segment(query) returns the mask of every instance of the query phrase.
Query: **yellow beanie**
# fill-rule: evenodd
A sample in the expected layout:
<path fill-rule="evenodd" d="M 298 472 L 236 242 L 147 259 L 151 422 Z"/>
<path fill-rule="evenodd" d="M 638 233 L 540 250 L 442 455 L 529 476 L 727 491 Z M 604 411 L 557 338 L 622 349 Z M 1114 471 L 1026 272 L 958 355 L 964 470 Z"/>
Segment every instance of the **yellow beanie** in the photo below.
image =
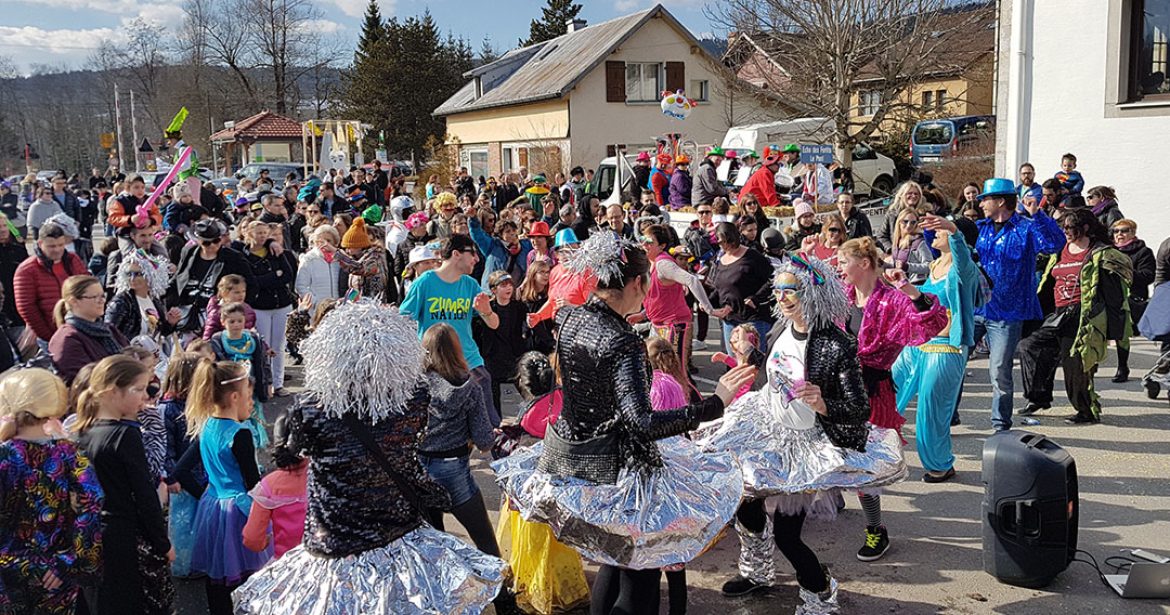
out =
<path fill-rule="evenodd" d="M 365 220 L 359 217 L 355 219 L 349 229 L 345 233 L 341 243 L 343 248 L 367 249 L 372 245 L 365 225 Z"/>

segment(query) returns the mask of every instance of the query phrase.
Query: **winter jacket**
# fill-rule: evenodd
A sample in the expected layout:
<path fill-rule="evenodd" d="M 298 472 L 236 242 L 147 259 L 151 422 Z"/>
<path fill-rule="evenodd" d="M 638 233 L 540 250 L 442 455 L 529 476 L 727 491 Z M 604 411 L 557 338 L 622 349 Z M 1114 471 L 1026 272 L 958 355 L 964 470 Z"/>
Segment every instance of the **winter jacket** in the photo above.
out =
<path fill-rule="evenodd" d="M 1111 228 L 1114 223 L 1125 218 L 1120 210 L 1117 202 L 1113 199 L 1104 199 L 1091 209 L 1094 214 L 1106 229 Z"/>
<path fill-rule="evenodd" d="M 670 174 L 659 168 L 654 168 L 650 170 L 648 190 L 649 188 L 654 195 L 656 204 L 665 209 L 670 201 Z"/>
<path fill-rule="evenodd" d="M 520 197 L 520 192 L 519 187 L 514 184 L 502 183 L 496 190 L 491 199 L 493 209 L 498 213 L 510 203 Z"/>
<path fill-rule="evenodd" d="M 528 240 L 521 240 L 516 254 L 512 254 L 502 239 L 487 234 L 477 218 L 469 218 L 469 227 L 470 233 L 481 253 L 485 255 L 485 264 L 481 284 L 485 292 L 490 292 L 488 279 L 495 270 L 506 270 L 513 278 L 513 283 L 517 288 L 522 283 L 528 266 L 528 253 L 533 248 Z"/>
<path fill-rule="evenodd" d="M 107 307 L 104 320 L 110 327 L 120 332 L 128 339 L 132 339 L 140 334 L 142 329 L 141 313 L 134 290 L 129 289 L 115 295 L 113 299 Z M 162 301 L 158 298 L 153 298 L 152 302 L 158 317 L 158 333 L 164 336 L 171 334 L 172 327 L 165 317 L 166 310 Z"/>
<path fill-rule="evenodd" d="M 847 239 L 854 239 L 866 236 L 872 236 L 873 232 L 872 227 L 867 215 L 855 208 L 850 211 L 850 215 L 845 221 Z"/>
<path fill-rule="evenodd" d="M 682 207 L 691 205 L 691 199 L 694 182 L 688 170 L 679 168 L 672 173 L 669 188 L 669 198 L 671 207 L 677 209 Z"/>
<path fill-rule="evenodd" d="M 704 159 L 694 177 L 690 203 L 695 205 L 712 203 L 716 197 L 725 197 L 729 196 L 729 189 L 718 180 L 716 167 L 710 159 Z"/>
<path fill-rule="evenodd" d="M 781 201 L 776 191 L 775 178 L 775 173 L 766 166 L 762 166 L 754 172 L 740 190 L 740 198 L 749 194 L 754 195 L 762 207 L 773 207 L 781 205 Z"/>
<path fill-rule="evenodd" d="M 30 205 L 27 218 L 27 224 L 31 238 L 35 240 L 39 237 L 39 230 L 45 223 L 50 218 L 63 212 L 59 204 L 54 200 L 45 201 L 41 200 L 37 200 Z"/>
<path fill-rule="evenodd" d="M 1077 330 L 1068 356 L 1080 356 L 1085 370 L 1089 372 L 1099 364 L 1106 354 L 1107 340 L 1128 340 L 1132 335 L 1132 323 L 1127 298 L 1133 271 L 1130 259 L 1108 243 L 1100 243 L 1090 246 L 1091 253 L 1082 266 L 1080 273 L 1080 307 Z M 1051 273 L 1052 269 L 1060 260 L 1060 254 L 1053 254 L 1050 258 L 1037 292 L 1046 309 L 1053 304 L 1055 280 Z"/>
<path fill-rule="evenodd" d="M 642 191 L 648 189 L 651 167 L 636 164 L 633 168 L 633 173 L 634 179 L 630 191 L 631 202 L 640 204 L 640 200 Z"/>
<path fill-rule="evenodd" d="M 101 342 L 87 335 L 66 322 L 52 335 L 48 345 L 54 368 L 66 385 L 70 385 L 78 373 L 84 366 L 112 355 Z M 129 341 L 118 329 L 111 329 L 113 340 L 122 348 L 128 347 Z"/>
<path fill-rule="evenodd" d="M 202 316 L 209 299 L 216 295 L 218 281 L 228 274 L 236 274 L 244 277 L 249 293 L 257 286 L 250 264 L 240 252 L 226 247 L 220 249 L 206 276 L 200 280 L 191 279 L 196 259 L 200 259 L 200 245 L 189 245 L 183 249 L 178 263 L 176 272 L 168 289 L 165 301 L 168 307 L 190 308 L 190 314 L 181 324 L 181 331 L 195 331 L 202 330 L 204 326 Z"/>
<path fill-rule="evenodd" d="M 214 334 L 224 330 L 220 316 L 220 311 L 221 305 L 218 297 L 212 297 L 208 302 L 204 314 L 204 327 L 202 333 L 202 338 L 209 341 Z M 256 311 L 249 305 L 244 302 L 245 318 L 245 329 L 253 329 L 256 324 Z"/>
<path fill-rule="evenodd" d="M 1140 239 L 1135 239 L 1127 245 L 1116 248 L 1129 257 L 1133 266 L 1133 276 L 1129 294 L 1131 300 L 1145 301 L 1149 299 L 1149 286 L 1156 278 L 1156 263 L 1153 251 Z"/>
<path fill-rule="evenodd" d="M 1 311 L 7 318 L 10 326 L 20 326 L 25 323 L 16 309 L 16 298 L 14 290 L 14 279 L 15 273 L 20 264 L 28 258 L 28 252 L 24 244 L 12 240 L 5 244 L 0 244 L 0 285 L 3 289 L 4 297 Z"/>
<path fill-rule="evenodd" d="M 117 229 L 127 228 L 135 226 L 134 219 L 137 215 L 137 208 L 144 202 L 127 193 L 119 196 L 109 202 L 106 222 Z M 157 203 L 151 205 L 149 216 L 154 224 L 162 224 L 162 216 L 158 209 Z"/>
<path fill-rule="evenodd" d="M 81 207 L 78 198 L 72 193 L 67 191 L 60 195 L 54 194 L 53 200 L 57 202 L 63 212 L 67 215 L 75 220 L 79 220 Z"/>
<path fill-rule="evenodd" d="M 257 310 L 274 310 L 291 306 L 295 302 L 291 288 L 296 279 L 297 269 L 294 253 L 286 247 L 278 257 L 270 249 L 272 241 L 268 241 L 266 252 L 262 257 L 249 250 L 245 255 L 254 277 L 254 283 L 249 283 L 247 290 L 247 303 Z"/>
<path fill-rule="evenodd" d="M 338 260 L 334 258 L 332 262 L 327 262 L 319 249 L 314 248 L 300 257 L 294 288 L 298 296 L 311 295 L 312 299 L 310 311 L 314 311 L 319 302 L 326 299 L 335 299 L 342 295 L 344 277 L 341 272 Z"/>
<path fill-rule="evenodd" d="M 66 252 L 61 262 L 56 264 L 51 264 L 38 252 L 24 260 L 15 270 L 13 284 L 16 310 L 25 323 L 33 329 L 39 339 L 47 341 L 52 338 L 57 328 L 53 318 L 53 311 L 57 303 L 61 298 L 61 287 L 65 280 L 72 275 L 85 275 L 89 273 L 81 259 L 75 254 Z"/>

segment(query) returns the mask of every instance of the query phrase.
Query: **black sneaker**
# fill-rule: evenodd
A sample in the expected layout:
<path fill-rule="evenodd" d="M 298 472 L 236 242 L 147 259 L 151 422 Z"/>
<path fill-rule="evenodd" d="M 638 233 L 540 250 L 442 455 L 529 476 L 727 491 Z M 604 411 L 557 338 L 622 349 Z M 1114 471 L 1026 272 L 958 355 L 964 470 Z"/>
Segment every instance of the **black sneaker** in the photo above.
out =
<path fill-rule="evenodd" d="M 1065 419 L 1065 422 L 1069 424 L 1093 424 L 1100 423 L 1100 416 L 1084 415 L 1078 413 L 1078 414 L 1073 417 Z"/>
<path fill-rule="evenodd" d="M 742 596 L 760 589 L 765 589 L 769 586 L 763 584 L 757 583 L 740 575 L 738 575 L 724 584 L 721 591 L 724 596 Z"/>
<path fill-rule="evenodd" d="M 887 529 L 883 526 L 876 527 L 867 527 L 865 530 L 866 538 L 865 543 L 861 549 L 857 552 L 857 557 L 860 561 L 867 562 L 875 561 L 881 558 L 888 551 L 890 544 Z"/>
<path fill-rule="evenodd" d="M 1038 404 L 1034 402 L 1029 402 L 1028 405 L 1021 409 L 1016 411 L 1016 414 L 1023 416 L 1030 416 L 1041 410 L 1051 409 L 1051 404 Z"/>

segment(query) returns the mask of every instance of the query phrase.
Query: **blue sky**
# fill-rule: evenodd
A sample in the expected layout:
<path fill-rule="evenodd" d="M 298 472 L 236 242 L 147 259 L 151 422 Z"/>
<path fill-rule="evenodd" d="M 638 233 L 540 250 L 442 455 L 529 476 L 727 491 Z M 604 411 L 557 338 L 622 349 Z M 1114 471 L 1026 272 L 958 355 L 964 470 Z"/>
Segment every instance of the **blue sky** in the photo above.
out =
<path fill-rule="evenodd" d="M 20 72 L 27 73 L 33 65 L 84 69 L 93 50 L 104 40 L 117 41 L 123 24 L 140 17 L 174 28 L 182 22 L 182 0 L 5 0 L 3 17 L 0 21 L 0 55 L 12 60 Z M 484 37 L 488 36 L 497 49 L 505 50 L 514 46 L 519 38 L 527 36 L 529 21 L 539 16 L 544 0 L 379 0 L 384 17 L 421 14 L 428 7 L 442 29 L 467 38 L 477 52 Z M 357 39 L 367 0 L 313 0 L 325 15 L 317 29 L 330 33 L 350 49 Z M 593 24 L 652 6 L 656 0 L 579 0 L 584 7 L 580 15 Z M 703 0 L 661 0 L 669 10 L 697 35 L 718 31 L 703 15 Z"/>

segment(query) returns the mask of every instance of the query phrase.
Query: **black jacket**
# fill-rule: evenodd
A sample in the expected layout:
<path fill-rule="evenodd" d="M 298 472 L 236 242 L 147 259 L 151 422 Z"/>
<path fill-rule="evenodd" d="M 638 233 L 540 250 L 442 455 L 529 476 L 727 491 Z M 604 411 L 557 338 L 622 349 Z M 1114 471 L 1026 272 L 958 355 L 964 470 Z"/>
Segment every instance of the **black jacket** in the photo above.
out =
<path fill-rule="evenodd" d="M 238 251 L 225 247 L 220 249 L 216 258 L 206 276 L 201 280 L 192 279 L 192 273 L 196 260 L 199 259 L 200 245 L 194 244 L 184 248 L 166 296 L 165 302 L 167 307 L 191 308 L 192 315 L 181 322 L 179 329 L 183 331 L 203 331 L 203 317 L 208 301 L 216 292 L 216 287 L 220 279 L 229 274 L 237 274 L 244 278 L 250 293 L 256 285 L 252 270 L 244 256 Z"/>
<path fill-rule="evenodd" d="M 126 290 L 115 295 L 113 299 L 107 307 L 104 319 L 107 324 L 121 332 L 128 339 L 132 339 L 141 333 L 141 316 L 134 290 Z M 159 318 L 159 333 L 164 336 L 171 333 L 172 327 L 165 319 L 166 308 L 160 299 L 154 297 L 152 301 Z"/>
<path fill-rule="evenodd" d="M 1130 287 L 1130 299 L 1149 300 L 1149 286 L 1155 280 L 1157 263 L 1153 252 L 1142 239 L 1136 239 L 1129 244 L 1123 247 L 1116 248 L 1128 256 L 1133 264 L 1133 277 Z"/>
<path fill-rule="evenodd" d="M 424 516 L 399 489 L 377 460 L 351 432 L 343 419 L 328 417 L 310 396 L 306 396 L 302 405 L 288 412 L 289 449 L 310 458 L 308 501 L 304 546 L 313 555 L 336 558 L 359 553 L 385 546 L 421 525 Z M 418 495 L 424 506 L 442 510 L 451 506 L 447 491 L 426 474 L 416 454 L 419 437 L 426 424 L 430 397 L 425 386 L 420 386 L 401 412 L 378 422 L 362 420 L 390 465 Z"/>
<path fill-rule="evenodd" d="M 506 207 L 507 205 L 520 196 L 520 189 L 514 184 L 503 183 L 498 186 L 495 193 L 492 198 L 492 204 L 493 208 L 497 213 Z"/>
<path fill-rule="evenodd" d="M 868 420 L 871 412 L 868 394 L 863 378 L 857 352 L 857 340 L 852 335 L 837 327 L 827 327 L 810 331 L 806 351 L 806 380 L 819 386 L 828 410 L 828 416 L 817 414 L 816 418 L 832 442 L 839 447 L 864 451 L 869 432 Z M 772 328 L 767 337 L 767 345 L 770 349 L 785 328 L 777 326 Z M 766 370 L 760 370 L 761 377 L 766 380 Z"/>
<path fill-rule="evenodd" d="M 867 216 L 859 210 L 855 208 L 850 211 L 850 215 L 845 221 L 847 239 L 854 239 L 866 236 L 873 236 L 872 226 Z"/>
<path fill-rule="evenodd" d="M 650 393 L 652 372 L 643 340 L 624 319 L 600 299 L 592 298 L 583 306 L 562 310 L 557 313 L 558 335 L 557 349 L 564 386 L 563 408 L 560 417 L 546 434 L 545 448 L 538 466 L 542 471 L 602 483 L 614 483 L 623 465 L 639 468 L 662 467 L 662 460 L 655 441 L 695 429 L 699 423 L 723 416 L 723 402 L 716 396 L 679 409 L 655 412 L 651 410 Z"/>
<path fill-rule="evenodd" d="M 292 252 L 286 247 L 279 256 L 274 255 L 270 249 L 265 256 L 258 256 L 249 251 L 245 257 L 254 277 L 254 283 L 249 283 L 247 291 L 248 304 L 258 310 L 272 310 L 292 306 L 294 299 L 291 288 L 295 281 L 297 265 Z"/>
<path fill-rule="evenodd" d="M 16 309 L 15 302 L 14 277 L 16 269 L 28 256 L 27 247 L 14 241 L 4 244 L 0 244 L 0 284 L 4 292 L 2 308 L 3 314 L 7 316 L 10 326 L 20 326 L 24 324 Z"/>

